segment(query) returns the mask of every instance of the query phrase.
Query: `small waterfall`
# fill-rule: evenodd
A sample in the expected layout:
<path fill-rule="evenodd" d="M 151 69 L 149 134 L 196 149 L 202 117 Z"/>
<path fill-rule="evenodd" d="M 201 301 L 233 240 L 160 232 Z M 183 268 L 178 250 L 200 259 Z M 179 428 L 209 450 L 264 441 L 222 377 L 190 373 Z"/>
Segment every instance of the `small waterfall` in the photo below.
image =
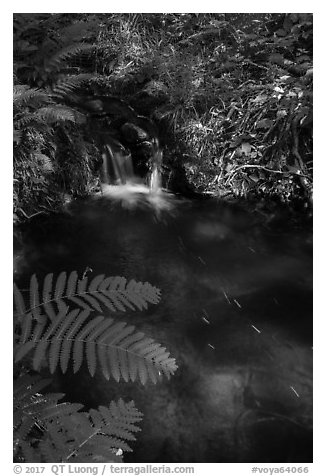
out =
<path fill-rule="evenodd" d="M 132 208 L 142 206 L 151 208 L 158 214 L 163 210 L 170 210 L 173 206 L 173 200 L 174 196 L 166 191 L 162 190 L 162 179 L 161 175 L 162 159 L 162 152 L 159 146 L 157 138 L 153 143 L 153 148 L 151 160 L 151 169 L 145 179 L 135 175 L 131 154 L 121 143 L 112 137 L 105 141 L 104 150 L 102 155 L 103 159 L 101 174 L 101 179 L 102 183 L 100 196 L 107 197 L 121 203 L 123 207 Z"/>
<path fill-rule="evenodd" d="M 161 163 L 162 165 L 162 152 L 163 151 L 159 150 L 154 154 L 153 160 L 153 164 L 152 169 L 150 173 L 149 180 L 149 186 L 151 193 L 155 194 L 160 192 L 162 188 Z"/>
<path fill-rule="evenodd" d="M 103 162 L 101 172 L 101 178 L 102 184 L 119 185 L 123 185 L 127 183 L 140 183 L 140 178 L 135 176 L 131 154 L 121 145 L 116 141 L 111 143 L 113 144 L 106 143 L 104 147 L 104 151 L 102 155 Z M 161 170 L 162 158 L 162 151 L 160 150 L 155 151 L 152 158 L 152 167 L 146 179 L 146 184 L 148 182 L 149 192 L 153 194 L 161 192 L 162 186 Z"/>
<path fill-rule="evenodd" d="M 106 144 L 102 155 L 103 161 L 101 173 L 101 179 L 102 183 L 119 185 L 120 184 L 125 184 L 129 181 L 132 182 L 135 176 L 134 173 L 131 155 L 123 148 L 119 147 L 116 151 L 111 144 Z"/>
<path fill-rule="evenodd" d="M 152 171 L 151 171 L 149 183 L 149 187 L 151 192 L 155 194 L 156 193 L 158 193 L 161 189 L 161 174 L 159 170 L 157 165 L 155 164 Z"/>

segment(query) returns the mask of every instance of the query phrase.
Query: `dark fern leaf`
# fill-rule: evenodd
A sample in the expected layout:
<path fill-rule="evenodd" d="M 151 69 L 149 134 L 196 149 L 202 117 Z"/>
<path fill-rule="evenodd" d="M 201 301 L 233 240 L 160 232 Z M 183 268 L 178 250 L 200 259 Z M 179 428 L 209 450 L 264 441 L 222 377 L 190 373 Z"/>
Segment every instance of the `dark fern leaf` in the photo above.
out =
<path fill-rule="evenodd" d="M 61 272 L 58 277 L 56 283 L 55 287 L 54 296 L 56 300 L 62 297 L 65 288 L 66 282 L 66 272 Z"/>
<path fill-rule="evenodd" d="M 53 94 L 61 98 L 66 98 L 70 99 L 72 94 L 80 87 L 84 86 L 84 84 L 93 80 L 96 78 L 96 74 L 84 73 L 67 76 L 57 81 L 52 87 Z"/>
<path fill-rule="evenodd" d="M 66 295 L 69 297 L 73 295 L 75 291 L 78 279 L 78 275 L 76 271 L 74 271 L 70 273 L 67 284 L 67 288 Z"/>
<path fill-rule="evenodd" d="M 35 275 L 34 274 L 31 278 L 30 285 L 30 302 L 32 314 L 34 319 L 38 319 L 41 313 L 40 307 L 39 292 L 39 288 L 38 290 L 39 285 L 37 279 Z"/>
<path fill-rule="evenodd" d="M 120 440 L 105 436 L 100 434 L 91 427 L 90 423 L 80 418 L 74 418 L 72 422 L 71 419 L 60 419 L 60 425 L 53 422 L 47 425 L 47 432 L 43 440 L 40 441 L 39 448 L 42 460 L 48 462 L 76 463 L 99 462 L 122 462 L 122 458 L 117 458 L 116 453 L 116 445 L 120 443 Z M 121 446 L 125 446 L 122 441 Z"/>
<path fill-rule="evenodd" d="M 75 271 L 68 275 L 62 271 L 54 281 L 52 274 L 48 274 L 40 285 L 35 275 L 31 278 L 29 294 L 28 310 L 22 293 L 17 286 L 13 287 L 16 312 L 15 331 L 17 338 L 14 350 L 15 362 L 20 362 L 27 355 L 33 352 L 32 365 L 36 371 L 46 362 L 52 374 L 59 366 L 64 374 L 71 364 L 76 373 L 85 362 L 92 376 L 100 367 L 106 379 L 134 381 L 138 378 L 144 385 L 148 379 L 155 383 L 163 375 L 170 377 L 178 367 L 164 347 L 136 331 L 134 326 L 99 315 L 91 319 L 90 315 L 93 309 L 101 311 L 103 304 L 112 311 L 147 307 L 148 303 L 158 303 L 161 291 L 147 283 L 127 282 L 126 278 L 100 275 L 90 280 L 86 277 L 79 279 Z M 133 402 L 126 404 L 121 400 L 117 403 L 111 402 L 109 409 L 104 407 L 85 413 L 80 412 L 81 405 L 58 402 L 64 394 L 43 394 L 38 393 L 49 383 L 36 377 L 22 376 L 16 381 L 14 391 L 15 404 L 14 419 L 14 448 L 15 460 L 21 462 L 120 462 L 122 453 L 131 449 L 125 440 L 132 441 L 139 428 L 136 424 L 141 418 L 141 414 L 135 409 Z M 69 309 L 71 303 L 78 305 L 79 309 Z"/>
<path fill-rule="evenodd" d="M 71 415 L 59 415 L 56 420 L 45 421 L 43 437 L 40 441 L 38 447 L 43 461 L 50 462 L 118 462 L 122 462 L 121 454 L 125 451 L 132 451 L 130 447 L 124 440 L 134 440 L 133 433 L 141 430 L 136 424 L 142 419 L 142 415 L 135 407 L 133 402 L 125 403 L 120 399 L 118 404 L 111 402 L 110 408 L 101 407 L 97 410 L 91 409 L 89 413 L 76 411 Z"/>
<path fill-rule="evenodd" d="M 21 318 L 21 329 L 20 342 L 23 343 L 24 343 L 30 334 L 33 321 L 33 316 L 31 312 L 29 312 L 24 314 L 23 318 Z"/>
<path fill-rule="evenodd" d="M 101 426 L 102 428 L 101 432 L 109 435 L 115 435 L 120 438 L 125 440 L 135 440 L 133 433 L 140 431 L 139 427 L 134 424 L 142 420 L 142 415 L 136 408 L 133 401 L 126 403 L 121 399 L 117 402 L 111 401 L 109 407 L 100 406 L 97 410 L 90 410 L 90 418 L 92 419 L 94 426 Z"/>
<path fill-rule="evenodd" d="M 15 307 L 17 310 L 18 315 L 21 317 L 25 314 L 26 310 L 25 308 L 25 304 L 23 296 L 21 292 L 15 283 L 14 283 L 13 287 L 14 295 L 14 299 Z"/>
<path fill-rule="evenodd" d="M 59 105 L 52 105 L 40 108 L 34 113 L 35 118 L 39 121 L 43 121 L 47 124 L 57 123 L 61 123 L 67 121 L 75 123 L 80 119 L 79 115 L 72 109 L 67 106 Z"/>
<path fill-rule="evenodd" d="M 57 312 L 55 307 L 61 310 L 65 302 L 73 302 L 83 309 L 88 310 L 93 309 L 99 312 L 103 311 L 103 305 L 113 312 L 118 311 L 125 311 L 127 307 L 132 310 L 138 309 L 140 310 L 147 309 L 148 303 L 157 304 L 160 299 L 160 290 L 146 282 L 144 283 L 131 280 L 128 284 L 126 279 L 122 277 L 106 277 L 102 274 L 95 277 L 89 282 L 88 276 L 78 280 L 77 271 L 73 271 L 67 276 L 65 272 L 60 273 L 54 282 L 52 273 L 46 275 L 42 285 L 40 286 L 38 281 L 36 275 L 32 275 L 30 283 L 30 292 L 29 309 L 26 309 L 25 303 L 21 292 L 16 285 L 14 288 L 15 306 L 19 319 L 28 312 L 31 312 L 34 319 L 42 319 L 42 311 L 52 320 L 54 320 Z"/>
<path fill-rule="evenodd" d="M 47 92 L 43 90 L 39 89 L 31 88 L 26 85 L 14 85 L 13 100 L 14 111 L 20 110 L 27 107 L 36 109 L 41 106 L 47 104 L 51 103 L 51 98 Z"/>
<path fill-rule="evenodd" d="M 43 287 L 43 303 L 51 301 L 52 282 L 53 278 L 53 273 L 48 273 L 50 274 L 47 274 L 44 280 Z"/>
<path fill-rule="evenodd" d="M 14 425 L 15 431 L 19 431 L 19 437 L 22 437 L 21 432 L 22 425 L 31 429 L 34 424 L 43 420 L 54 417 L 58 415 L 71 414 L 77 411 L 84 406 L 80 404 L 59 403 L 57 402 L 65 396 L 61 393 L 43 395 L 38 393 L 52 382 L 48 379 L 43 379 L 39 376 L 31 377 L 28 373 L 19 377 L 14 383 Z"/>
<path fill-rule="evenodd" d="M 61 50 L 48 59 L 46 60 L 45 67 L 49 70 L 55 70 L 59 71 L 66 63 L 68 61 L 86 54 L 91 54 L 94 50 L 94 46 L 89 44 L 79 43 L 71 45 Z"/>
<path fill-rule="evenodd" d="M 42 390 L 50 383 L 50 380 L 42 379 L 38 376 L 33 377 L 27 374 L 17 378 L 14 384 L 14 409 L 13 414 L 14 436 L 14 456 L 17 461 L 23 460 L 29 462 L 40 462 L 38 452 L 30 445 L 30 441 L 35 439 L 35 435 L 39 433 L 40 429 L 45 428 L 46 422 L 65 415 L 72 415 L 81 409 L 84 405 L 65 403 L 57 403 L 65 394 L 53 394 L 43 395 L 39 393 Z"/>
<path fill-rule="evenodd" d="M 33 377 L 28 374 L 24 374 L 17 379 L 14 383 L 13 389 L 13 393 L 15 405 L 20 406 L 24 406 L 26 402 L 29 402 L 30 397 L 37 393 L 41 390 L 45 388 L 50 383 L 50 379 L 43 379 L 39 376 L 33 376 Z"/>
<path fill-rule="evenodd" d="M 73 362 L 73 371 L 77 372 L 85 360 L 90 373 L 93 376 L 99 364 L 106 379 L 114 378 L 117 382 L 122 378 L 126 381 L 135 380 L 138 376 L 144 385 L 149 378 L 155 384 L 163 373 L 168 378 L 178 369 L 174 360 L 166 349 L 152 339 L 144 337 L 142 333 L 134 332 L 136 327 L 128 325 L 124 322 L 116 322 L 111 318 L 106 318 L 100 315 L 89 320 L 89 311 L 73 310 L 69 312 L 66 306 L 52 321 L 49 317 L 46 325 L 42 324 L 42 330 L 39 321 L 32 320 L 24 333 L 24 337 L 15 349 L 15 361 L 18 362 L 33 349 L 33 370 L 38 370 L 44 361 L 48 362 L 51 374 L 59 365 L 64 373 L 68 369 L 69 362 Z"/>

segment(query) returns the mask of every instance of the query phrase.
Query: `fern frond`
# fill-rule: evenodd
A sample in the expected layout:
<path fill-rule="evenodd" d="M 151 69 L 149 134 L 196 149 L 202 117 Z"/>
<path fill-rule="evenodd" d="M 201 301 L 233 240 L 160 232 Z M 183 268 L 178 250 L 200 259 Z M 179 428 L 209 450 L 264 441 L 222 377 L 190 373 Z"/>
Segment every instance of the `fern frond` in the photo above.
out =
<path fill-rule="evenodd" d="M 131 280 L 128 284 L 126 279 L 122 277 L 106 277 L 102 275 L 95 276 L 89 283 L 88 276 L 78 280 L 77 271 L 73 271 L 67 276 L 65 272 L 59 274 L 54 284 L 52 272 L 45 276 L 43 283 L 42 290 L 39 292 L 39 284 L 35 275 L 31 276 L 29 309 L 24 310 L 22 299 L 22 295 L 17 286 L 15 286 L 15 306 L 19 317 L 23 313 L 31 312 L 34 318 L 38 320 L 42 310 L 50 319 L 54 319 L 56 314 L 54 306 L 55 304 L 58 308 L 69 301 L 76 304 L 80 307 L 87 310 L 93 309 L 99 312 L 103 311 L 103 305 L 113 312 L 118 310 L 125 311 L 127 307 L 132 310 L 138 309 L 140 310 L 147 309 L 148 303 L 157 304 L 160 299 L 160 290 L 146 282 L 144 283 Z"/>
<path fill-rule="evenodd" d="M 23 114 L 20 114 L 14 117 L 14 123 L 16 130 L 29 129 L 33 129 L 37 131 L 44 131 L 49 132 L 49 128 L 50 124 L 49 124 L 40 116 L 35 112 L 27 112 Z"/>
<path fill-rule="evenodd" d="M 24 374 L 26 375 L 21 376 L 14 382 L 13 391 L 14 400 L 15 404 L 19 407 L 23 407 L 26 403 L 30 401 L 30 397 L 41 390 L 48 386 L 51 380 L 49 379 L 43 379 L 39 376 L 31 376 L 28 374 Z"/>
<path fill-rule="evenodd" d="M 14 429 L 14 434 L 15 440 L 24 441 L 35 425 L 43 425 L 47 419 L 52 419 L 57 416 L 65 415 L 69 415 L 80 410 L 84 406 L 80 404 L 57 403 L 65 394 L 48 394 L 46 397 L 38 393 L 42 390 L 50 383 L 50 379 L 42 379 L 38 376 L 34 377 L 26 374 L 17 379 L 14 383 L 14 411 L 13 415 Z"/>
<path fill-rule="evenodd" d="M 88 82 L 95 79 L 96 75 L 88 73 L 81 73 L 75 75 L 67 76 L 57 81 L 52 87 L 53 94 L 57 95 L 60 97 L 72 96 L 71 95 L 74 91 L 84 85 L 84 83 Z"/>
<path fill-rule="evenodd" d="M 117 403 L 113 401 L 110 402 L 109 408 L 101 406 L 97 410 L 91 409 L 89 413 L 94 426 L 100 428 L 103 434 L 112 435 L 124 440 L 135 440 L 133 433 L 141 430 L 134 423 L 141 421 L 142 415 L 136 408 L 133 401 L 126 404 L 121 398 Z"/>
<path fill-rule="evenodd" d="M 36 118 L 49 124 L 60 122 L 70 121 L 75 123 L 79 121 L 81 117 L 81 114 L 66 106 L 58 105 L 52 105 L 47 107 L 43 107 L 39 109 L 34 113 Z"/>
<path fill-rule="evenodd" d="M 138 377 L 143 385 L 149 379 L 156 384 L 161 374 L 170 377 L 177 368 L 175 361 L 166 349 L 140 332 L 135 332 L 135 327 L 100 315 L 92 319 L 88 318 L 93 309 L 100 311 L 103 303 L 113 311 L 119 310 L 147 308 L 147 302 L 157 303 L 160 296 L 160 291 L 148 283 L 142 283 L 131 280 L 128 284 L 126 278 L 99 275 L 90 280 L 86 277 L 79 279 L 76 270 L 67 276 L 66 272 L 60 273 L 54 281 L 52 274 L 47 274 L 41 287 L 35 275 L 31 276 L 29 302 L 30 308 L 26 310 L 24 298 L 16 285 L 14 291 L 15 306 L 18 313 L 17 323 L 20 328 L 20 338 L 15 350 L 15 358 L 17 363 L 33 350 L 33 367 L 36 371 L 46 360 L 52 374 L 59 365 L 63 373 L 67 371 L 69 364 L 73 362 L 73 371 L 77 372 L 85 360 L 90 374 L 94 375 L 99 365 L 108 381 L 112 376 L 115 380 L 135 381 Z M 69 302 L 77 303 L 82 308 L 69 311 Z"/>
<path fill-rule="evenodd" d="M 23 296 L 21 292 L 17 286 L 15 282 L 13 286 L 14 295 L 14 299 L 17 312 L 20 317 L 21 317 L 26 313 L 25 304 Z"/>
<path fill-rule="evenodd" d="M 94 51 L 94 46 L 89 44 L 77 43 L 78 44 L 70 45 L 58 52 L 46 61 L 45 66 L 47 70 L 60 70 L 67 61 L 86 54 L 89 55 Z"/>
<path fill-rule="evenodd" d="M 61 446 L 64 457 L 62 461 L 82 462 L 83 461 L 105 461 L 121 461 L 121 457 L 117 459 L 117 450 L 128 451 L 132 451 L 130 447 L 125 440 L 134 441 L 133 433 L 140 431 L 140 428 L 135 424 L 142 420 L 142 414 L 136 408 L 133 401 L 126 403 L 120 399 L 117 403 L 111 402 L 109 408 L 102 406 L 97 410 L 91 409 L 89 413 L 76 413 L 69 420 L 66 418 L 60 419 L 61 427 L 65 430 L 57 434 L 57 428 L 52 425 L 47 425 L 47 433 L 52 441 L 50 448 Z M 46 461 L 52 461 L 50 458 Z M 46 444 L 49 445 L 50 441 Z"/>
<path fill-rule="evenodd" d="M 49 381 L 23 374 L 14 384 L 14 454 L 17 461 L 32 462 L 122 462 L 121 451 L 132 451 L 125 440 L 134 441 L 133 433 L 141 430 L 136 424 L 142 419 L 142 414 L 136 409 L 133 401 L 126 403 L 120 399 L 117 403 L 111 402 L 109 408 L 101 407 L 97 410 L 92 410 L 88 413 L 80 411 L 83 404 L 57 403 L 65 394 L 47 394 L 43 395 L 38 392 L 48 385 Z"/>
<path fill-rule="evenodd" d="M 49 318 L 46 325 L 34 319 L 29 319 L 29 324 L 25 328 L 24 336 L 15 350 L 15 361 L 19 362 L 30 351 L 34 350 L 33 363 L 34 370 L 38 370 L 45 358 L 48 362 L 52 374 L 60 364 L 62 372 L 66 372 L 69 362 L 73 361 L 73 369 L 76 374 L 85 359 L 91 376 L 94 376 L 99 362 L 104 376 L 108 381 L 112 376 L 117 382 L 122 378 L 127 382 L 131 380 L 135 381 L 138 376 L 143 385 L 149 379 L 155 384 L 163 373 L 168 379 L 177 369 L 175 361 L 163 347 L 149 338 L 145 338 L 143 333 L 134 333 L 135 326 L 129 326 L 124 322 L 116 322 L 103 316 L 98 316 L 89 320 L 89 310 L 80 311 L 76 309 L 67 313 L 68 309 L 66 306 L 53 321 Z"/>
<path fill-rule="evenodd" d="M 14 85 L 13 100 L 13 104 L 14 108 L 23 108 L 27 107 L 32 108 L 37 108 L 43 105 L 48 104 L 52 102 L 52 100 L 49 94 L 43 90 L 34 88 L 30 88 L 29 86 L 25 85 Z"/>
<path fill-rule="evenodd" d="M 98 462 L 122 462 L 122 458 L 116 456 L 116 449 L 122 446 L 125 451 L 130 451 L 130 447 L 123 442 L 122 440 L 104 435 L 100 433 L 100 428 L 94 428 L 88 418 L 87 414 L 79 413 L 70 418 L 60 418 L 59 425 L 55 422 L 48 423 L 46 427 L 46 433 L 40 442 L 38 447 L 42 460 L 48 462 L 71 462 L 75 463 Z"/>
<path fill-rule="evenodd" d="M 99 364 L 105 377 L 108 381 L 112 376 L 115 380 L 135 381 L 138 376 L 143 385 L 149 379 L 155 384 L 163 373 L 168 379 L 177 368 L 174 358 L 170 358 L 170 353 L 163 347 L 152 339 L 144 337 L 143 333 L 134 333 L 135 327 L 129 326 L 124 322 L 116 322 L 103 316 L 98 316 L 92 319 L 88 319 L 90 310 L 81 311 L 76 309 L 68 313 L 68 308 L 64 307 L 55 319 L 40 320 L 29 319 L 29 324 L 25 328 L 23 337 L 15 350 L 15 361 L 18 362 L 31 351 L 34 350 L 33 363 L 34 370 L 38 370 L 45 358 L 48 362 L 51 374 L 60 366 L 63 373 L 67 370 L 69 362 L 73 361 L 73 369 L 75 373 L 79 370 L 85 359 L 90 373 L 94 375 Z"/>
<path fill-rule="evenodd" d="M 41 312 L 40 307 L 39 295 L 38 288 L 38 281 L 35 274 L 31 277 L 30 286 L 30 302 L 31 308 L 33 311 L 33 317 L 38 320 L 39 317 Z"/>

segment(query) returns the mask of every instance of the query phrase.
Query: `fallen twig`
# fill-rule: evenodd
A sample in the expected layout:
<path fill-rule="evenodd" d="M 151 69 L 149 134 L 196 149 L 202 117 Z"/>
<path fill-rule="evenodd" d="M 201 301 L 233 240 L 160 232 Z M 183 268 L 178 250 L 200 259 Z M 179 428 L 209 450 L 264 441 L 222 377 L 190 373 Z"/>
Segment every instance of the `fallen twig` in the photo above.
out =
<path fill-rule="evenodd" d="M 310 181 L 312 181 L 312 179 L 308 176 L 304 174 L 296 172 L 286 171 L 280 171 L 272 169 L 267 168 L 267 167 L 255 164 L 245 164 L 247 165 L 242 165 L 233 170 L 226 175 L 229 176 L 226 181 L 227 185 L 234 177 L 241 169 L 250 168 L 256 168 L 272 173 L 280 174 L 285 175 L 295 175 L 300 177 L 301 178 L 305 178 Z"/>

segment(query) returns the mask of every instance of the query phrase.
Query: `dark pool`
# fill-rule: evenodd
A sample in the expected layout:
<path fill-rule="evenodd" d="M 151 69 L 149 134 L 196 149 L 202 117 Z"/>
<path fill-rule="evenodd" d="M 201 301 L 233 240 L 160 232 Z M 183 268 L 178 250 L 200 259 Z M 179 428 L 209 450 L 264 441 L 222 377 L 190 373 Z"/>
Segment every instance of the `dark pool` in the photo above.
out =
<path fill-rule="evenodd" d="M 157 213 L 146 203 L 128 208 L 106 197 L 71 204 L 66 213 L 50 217 L 36 217 L 26 233 L 24 246 L 20 253 L 16 277 L 21 287 L 28 286 L 29 275 L 36 272 L 41 280 L 46 273 L 77 270 L 81 276 L 88 266 L 90 276 L 102 273 L 147 281 L 161 289 L 162 301 L 144 312 L 116 313 L 117 318 L 132 323 L 165 346 L 177 360 L 179 369 L 171 379 L 155 384 L 106 382 L 100 373 L 93 379 L 85 372 L 57 379 L 57 383 L 71 401 L 81 402 L 89 406 L 106 405 L 113 398 L 133 399 L 138 409 L 144 413 L 141 432 L 133 446 L 134 452 L 125 455 L 125 461 L 142 462 L 312 462 L 312 254 L 311 231 L 293 223 L 285 217 L 268 224 L 235 206 L 218 204 L 215 200 L 191 201 L 171 199 L 171 210 Z"/>

